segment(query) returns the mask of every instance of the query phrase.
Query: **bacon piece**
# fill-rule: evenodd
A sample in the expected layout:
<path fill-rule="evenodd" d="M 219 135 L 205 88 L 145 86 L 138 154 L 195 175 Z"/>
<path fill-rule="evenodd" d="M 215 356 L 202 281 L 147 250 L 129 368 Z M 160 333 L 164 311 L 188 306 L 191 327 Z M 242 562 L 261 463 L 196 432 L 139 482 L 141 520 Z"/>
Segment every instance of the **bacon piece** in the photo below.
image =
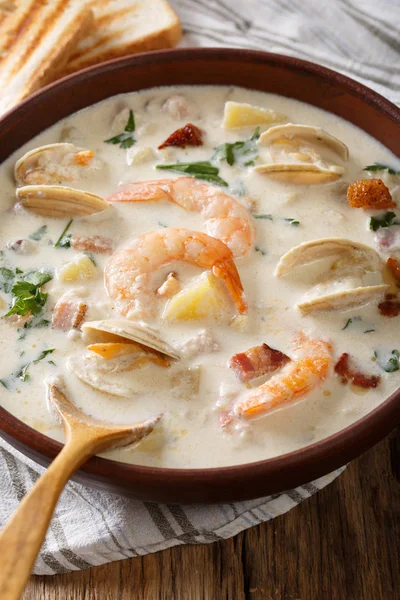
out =
<path fill-rule="evenodd" d="M 86 252 L 90 252 L 98 254 L 104 254 L 108 255 L 112 254 L 113 250 L 113 242 L 111 238 L 95 235 L 93 236 L 80 236 L 72 238 L 72 247 L 79 251 Z"/>
<path fill-rule="evenodd" d="M 335 372 L 340 376 L 342 384 L 346 384 L 350 381 L 356 386 L 364 388 L 376 388 L 380 382 L 380 376 L 368 375 L 363 374 L 361 371 L 357 371 L 351 364 L 349 353 L 343 353 L 334 367 Z"/>
<path fill-rule="evenodd" d="M 398 299 L 398 295 L 389 293 L 385 295 L 385 300 L 378 305 L 378 309 L 381 315 L 390 318 L 398 316 L 400 313 L 400 302 Z"/>
<path fill-rule="evenodd" d="M 399 288 L 400 286 L 400 260 L 399 260 L 395 258 L 391 257 L 387 259 L 387 265 L 394 278 L 396 280 L 396 284 Z"/>
<path fill-rule="evenodd" d="M 291 360 L 288 356 L 277 350 L 270 347 L 265 343 L 261 345 L 253 347 L 246 351 L 235 355 L 231 359 L 229 365 L 234 371 L 237 376 L 241 381 L 246 382 L 258 377 L 274 371 L 280 368 Z"/>
<path fill-rule="evenodd" d="M 23 316 L 19 315 L 15 314 L 15 313 L 7 317 L 6 318 L 7 323 L 18 328 L 22 327 L 31 320 L 33 316 L 31 312 L 29 312 Z"/>
<path fill-rule="evenodd" d="M 52 318 L 52 327 L 63 331 L 67 331 L 71 329 L 79 329 L 85 317 L 87 310 L 87 305 L 78 299 L 65 300 L 62 296 L 55 306 Z"/>
<path fill-rule="evenodd" d="M 178 129 L 171 134 L 157 149 L 162 149 L 171 146 L 176 146 L 182 148 L 188 146 L 200 146 L 203 144 L 202 139 L 202 133 L 200 129 L 194 125 L 189 123 L 183 127 Z"/>
<path fill-rule="evenodd" d="M 347 198 L 351 207 L 360 208 L 381 209 L 394 208 L 396 205 L 392 198 L 389 190 L 381 179 L 366 179 L 353 182 L 348 186 L 347 193 Z"/>

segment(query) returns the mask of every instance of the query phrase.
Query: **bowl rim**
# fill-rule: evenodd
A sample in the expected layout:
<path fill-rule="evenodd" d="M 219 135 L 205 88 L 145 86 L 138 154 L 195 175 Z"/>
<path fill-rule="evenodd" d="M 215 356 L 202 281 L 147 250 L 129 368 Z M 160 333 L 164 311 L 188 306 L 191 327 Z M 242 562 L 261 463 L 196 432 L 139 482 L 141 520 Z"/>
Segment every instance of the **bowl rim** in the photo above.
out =
<path fill-rule="evenodd" d="M 232 480 L 232 476 L 249 479 L 262 475 L 263 477 L 276 475 L 283 469 L 293 471 L 312 464 L 317 460 L 322 462 L 332 460 L 338 453 L 341 447 L 349 444 L 356 438 L 365 438 L 375 443 L 400 423 L 400 387 L 377 407 L 350 425 L 323 439 L 288 453 L 252 462 L 219 467 L 174 468 L 137 465 L 95 456 L 81 467 L 79 471 L 102 476 L 116 476 L 121 481 L 128 481 L 145 476 L 165 479 L 171 483 L 194 478 L 201 483 L 209 483 L 216 478 Z M 154 61 L 169 63 L 182 59 L 194 61 L 200 59 L 233 61 L 238 58 L 245 62 L 262 62 L 294 70 L 300 70 L 343 87 L 366 103 L 385 113 L 386 118 L 400 123 L 400 108 L 363 84 L 321 65 L 295 57 L 255 50 L 217 47 L 213 48 L 180 48 L 149 52 L 111 60 L 67 76 L 41 89 L 0 117 L 0 128 L 6 126 L 8 119 L 24 111 L 27 106 L 39 105 L 42 97 L 51 95 L 52 91 L 69 85 L 78 86 L 88 78 L 97 74 L 120 69 L 132 64 L 148 64 Z M 12 445 L 15 441 L 17 448 L 28 449 L 35 458 L 47 462 L 61 451 L 63 444 L 34 429 L 0 406 L 0 435 Z M 378 436 L 373 434 L 376 430 L 380 432 Z"/>

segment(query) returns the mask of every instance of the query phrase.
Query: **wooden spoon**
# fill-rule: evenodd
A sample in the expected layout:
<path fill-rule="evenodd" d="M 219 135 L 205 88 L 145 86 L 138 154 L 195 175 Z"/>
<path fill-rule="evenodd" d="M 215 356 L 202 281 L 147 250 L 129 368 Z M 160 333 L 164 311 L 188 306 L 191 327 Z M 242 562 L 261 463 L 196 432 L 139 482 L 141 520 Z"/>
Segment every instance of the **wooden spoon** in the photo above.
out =
<path fill-rule="evenodd" d="M 82 412 L 53 383 L 49 388 L 49 398 L 63 420 L 66 442 L 64 447 L 29 493 L 23 500 L 14 515 L 0 534 L 0 600 L 19 600 L 43 542 L 58 499 L 65 485 L 73 473 L 92 456 L 109 448 L 123 446 L 137 442 L 151 433 L 160 416 L 128 426 L 114 425 L 93 419 Z"/>

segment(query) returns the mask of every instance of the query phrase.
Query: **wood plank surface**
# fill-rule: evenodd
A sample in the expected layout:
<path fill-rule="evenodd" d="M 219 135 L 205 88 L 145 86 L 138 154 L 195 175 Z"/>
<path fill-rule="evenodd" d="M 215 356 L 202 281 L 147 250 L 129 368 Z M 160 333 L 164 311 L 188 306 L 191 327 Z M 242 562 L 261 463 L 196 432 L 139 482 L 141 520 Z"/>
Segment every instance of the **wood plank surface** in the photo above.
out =
<path fill-rule="evenodd" d="M 397 431 L 350 465 L 342 476 L 329 486 L 285 515 L 265 524 L 252 528 L 232 539 L 208 545 L 176 547 L 153 555 L 118 562 L 84 571 L 51 577 L 32 577 L 22 600 L 397 600 L 400 596 L 400 436 Z"/>

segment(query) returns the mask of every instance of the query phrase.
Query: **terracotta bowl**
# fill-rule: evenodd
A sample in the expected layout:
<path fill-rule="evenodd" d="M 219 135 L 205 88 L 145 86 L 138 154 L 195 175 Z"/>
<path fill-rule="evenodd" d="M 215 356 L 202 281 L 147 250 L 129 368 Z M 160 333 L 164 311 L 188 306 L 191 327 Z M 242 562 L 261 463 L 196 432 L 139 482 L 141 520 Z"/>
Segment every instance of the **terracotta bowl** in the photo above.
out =
<path fill-rule="evenodd" d="M 149 53 L 131 58 L 112 61 L 64 79 L 42 90 L 10 112 L 0 122 L 0 162 L 41 131 L 74 112 L 113 95 L 158 86 L 176 84 L 213 84 L 234 85 L 288 96 L 319 107 L 345 118 L 376 138 L 400 157 L 400 110 L 382 97 L 364 86 L 321 66 L 293 58 L 254 51 L 226 49 L 182 49 Z M 233 501 L 258 497 L 288 489 L 323 475 L 355 458 L 389 433 L 400 421 L 400 389 L 377 408 L 349 427 L 319 442 L 282 456 L 245 465 L 208 469 L 165 469 L 130 465 L 95 457 L 79 470 L 75 478 L 78 482 L 110 492 L 114 492 L 154 501 L 183 503 Z M 42 465 L 47 465 L 61 449 L 61 444 L 30 428 L 0 407 L 0 433 L 9 443 Z"/>

